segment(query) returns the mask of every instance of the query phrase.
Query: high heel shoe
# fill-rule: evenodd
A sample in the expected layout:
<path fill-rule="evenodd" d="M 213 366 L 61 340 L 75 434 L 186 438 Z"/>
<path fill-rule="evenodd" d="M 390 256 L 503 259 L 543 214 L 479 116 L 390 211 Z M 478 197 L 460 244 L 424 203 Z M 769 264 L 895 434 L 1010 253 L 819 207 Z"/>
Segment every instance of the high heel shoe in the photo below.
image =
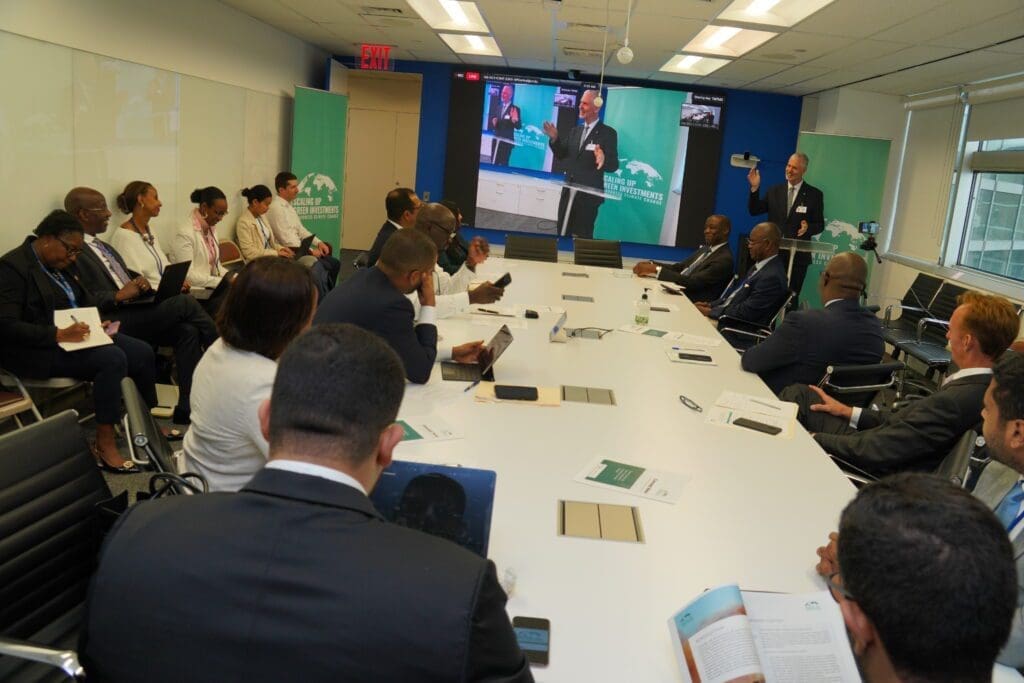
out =
<path fill-rule="evenodd" d="M 98 447 L 94 442 L 90 448 L 96 460 L 97 467 L 106 472 L 114 474 L 135 474 L 143 471 L 133 462 L 129 461 L 125 461 L 120 467 L 108 464 L 102 457 L 102 453 Z"/>

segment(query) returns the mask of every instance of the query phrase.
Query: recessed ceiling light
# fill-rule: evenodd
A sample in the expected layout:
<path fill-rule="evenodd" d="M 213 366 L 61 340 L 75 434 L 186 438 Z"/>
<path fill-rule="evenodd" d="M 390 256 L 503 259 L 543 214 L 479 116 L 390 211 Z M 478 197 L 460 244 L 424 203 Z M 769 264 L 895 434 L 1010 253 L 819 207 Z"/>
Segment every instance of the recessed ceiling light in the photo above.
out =
<path fill-rule="evenodd" d="M 681 54 L 674 56 L 659 69 L 664 72 L 704 76 L 730 63 L 728 59 L 711 58 L 700 55 L 685 55 Z"/>
<path fill-rule="evenodd" d="M 426 23 L 436 30 L 473 32 L 478 33 L 490 33 L 490 30 L 483 18 L 475 2 L 459 0 L 406 0 L 412 9 L 417 12 Z"/>
<path fill-rule="evenodd" d="M 759 24 L 783 27 L 790 27 L 827 5 L 831 4 L 835 0 L 735 0 L 718 15 L 716 20 L 743 23 Z"/>
<path fill-rule="evenodd" d="M 439 33 L 439 35 L 454 52 L 461 54 L 466 54 L 482 56 L 492 56 L 501 57 L 502 53 L 493 37 L 488 35 Z"/>
<path fill-rule="evenodd" d="M 718 26 L 713 24 L 707 26 L 682 49 L 686 52 L 699 53 L 722 56 L 733 58 L 740 56 L 762 44 L 778 34 L 773 32 L 753 30 L 730 26 Z"/>

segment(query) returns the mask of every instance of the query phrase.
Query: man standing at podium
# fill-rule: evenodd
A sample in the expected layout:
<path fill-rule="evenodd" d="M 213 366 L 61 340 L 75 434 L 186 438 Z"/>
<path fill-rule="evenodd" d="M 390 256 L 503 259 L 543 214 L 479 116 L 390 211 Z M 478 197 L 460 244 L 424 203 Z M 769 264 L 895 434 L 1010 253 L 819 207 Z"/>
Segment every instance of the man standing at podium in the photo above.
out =
<path fill-rule="evenodd" d="M 501 89 L 499 106 L 492 109 L 489 113 L 489 122 L 488 129 L 493 131 L 495 138 L 492 142 L 493 158 L 493 164 L 501 166 L 508 166 L 513 145 L 501 141 L 505 140 L 514 141 L 515 130 L 522 129 L 521 111 L 519 107 L 513 104 L 514 88 L 513 84 L 505 84 Z"/>
<path fill-rule="evenodd" d="M 620 167 L 617 152 L 617 131 L 598 119 L 599 106 L 594 102 L 599 93 L 595 90 L 586 90 L 580 99 L 579 114 L 583 121 L 582 125 L 577 125 L 571 130 L 567 140 L 560 137 L 556 126 L 550 122 L 545 122 L 542 129 L 549 138 L 549 144 L 555 158 L 566 161 L 566 183 L 591 187 L 604 192 L 604 173 L 614 173 Z M 593 237 L 594 224 L 603 198 L 581 190 L 577 191 L 567 223 L 565 219 L 570 192 L 568 188 L 563 187 L 558 210 L 558 222 L 559 232 L 565 225 L 565 233 L 589 239 Z"/>
<path fill-rule="evenodd" d="M 823 231 L 824 225 L 823 192 L 802 180 L 810 162 L 806 154 L 797 152 L 790 156 L 785 169 L 786 182 L 768 188 L 763 199 L 759 196 L 760 174 L 755 166 L 748 173 L 750 188 L 748 209 L 751 216 L 768 213 L 768 221 L 780 226 L 784 238 L 807 240 Z M 798 301 L 811 256 L 809 253 L 798 251 L 793 258 L 793 263 L 789 286 L 796 294 L 794 307 Z M 783 254 L 789 250 L 783 249 Z"/>

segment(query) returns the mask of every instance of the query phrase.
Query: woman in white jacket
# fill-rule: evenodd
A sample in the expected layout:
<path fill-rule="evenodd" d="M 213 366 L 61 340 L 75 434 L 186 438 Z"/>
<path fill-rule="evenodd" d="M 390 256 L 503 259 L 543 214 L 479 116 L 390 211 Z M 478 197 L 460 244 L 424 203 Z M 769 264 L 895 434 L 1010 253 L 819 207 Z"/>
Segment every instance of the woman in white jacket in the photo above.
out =
<path fill-rule="evenodd" d="M 192 287 L 214 289 L 219 285 L 225 273 L 220 263 L 219 244 L 215 228 L 228 212 L 227 200 L 223 192 L 214 185 L 191 192 L 190 199 L 197 206 L 191 210 L 186 220 L 180 225 L 171 245 L 171 258 L 173 262 L 192 261 L 187 278 Z"/>

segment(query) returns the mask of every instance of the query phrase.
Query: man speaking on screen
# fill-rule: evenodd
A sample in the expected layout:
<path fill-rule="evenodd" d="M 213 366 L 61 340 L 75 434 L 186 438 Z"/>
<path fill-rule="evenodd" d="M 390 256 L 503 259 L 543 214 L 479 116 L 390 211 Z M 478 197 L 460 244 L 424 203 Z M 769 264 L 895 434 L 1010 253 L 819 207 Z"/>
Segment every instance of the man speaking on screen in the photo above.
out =
<path fill-rule="evenodd" d="M 617 133 L 615 129 L 598 120 L 599 106 L 594 102 L 598 94 L 596 90 L 586 90 L 580 99 L 579 114 L 583 121 L 582 125 L 576 125 L 570 132 L 567 141 L 561 138 L 555 125 L 545 121 L 543 128 L 554 156 L 560 160 L 566 160 L 566 183 L 590 187 L 604 191 L 604 173 L 614 173 L 620 167 L 617 152 Z M 558 210 L 558 223 L 560 231 L 565 224 L 567 234 L 589 239 L 593 237 L 594 224 L 603 198 L 583 191 L 577 191 L 567 223 L 565 219 L 569 197 L 569 189 L 563 187 Z"/>
<path fill-rule="evenodd" d="M 501 89 L 500 98 L 500 105 L 492 109 L 489 113 L 489 122 L 488 129 L 494 133 L 495 138 L 492 142 L 492 157 L 495 165 L 508 166 L 512 145 L 501 141 L 504 140 L 514 141 L 515 131 L 522 128 L 521 111 L 517 105 L 513 104 L 514 86 L 506 83 Z"/>

